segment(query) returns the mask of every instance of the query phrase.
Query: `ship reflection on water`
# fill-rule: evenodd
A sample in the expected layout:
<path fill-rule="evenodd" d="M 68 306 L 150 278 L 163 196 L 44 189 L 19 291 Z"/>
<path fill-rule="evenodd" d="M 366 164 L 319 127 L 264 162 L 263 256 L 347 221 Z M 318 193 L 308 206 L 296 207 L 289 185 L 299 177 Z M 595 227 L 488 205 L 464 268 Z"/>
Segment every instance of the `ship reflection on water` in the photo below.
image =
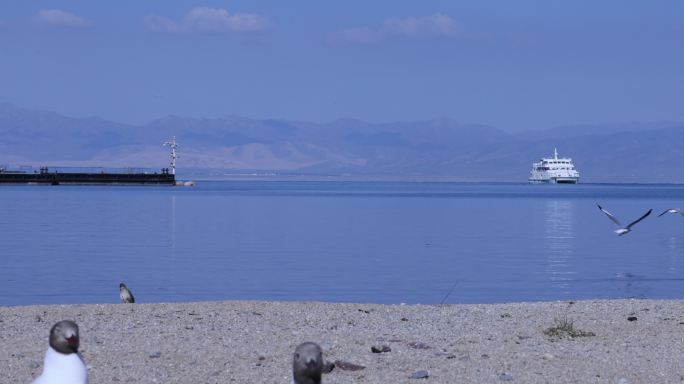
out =
<path fill-rule="evenodd" d="M 545 202 L 545 234 L 546 262 L 544 270 L 555 288 L 560 289 L 564 294 L 569 292 L 570 284 L 575 277 L 576 272 L 573 268 L 574 255 L 575 251 L 574 247 L 575 237 L 575 223 L 573 215 L 575 208 L 575 202 L 568 200 L 549 200 Z"/>
<path fill-rule="evenodd" d="M 679 270 L 681 269 L 680 265 L 684 257 L 684 236 L 680 235 L 681 236 L 672 236 L 668 239 L 667 244 L 668 255 L 667 260 L 667 270 L 670 275 L 678 276 Z"/>

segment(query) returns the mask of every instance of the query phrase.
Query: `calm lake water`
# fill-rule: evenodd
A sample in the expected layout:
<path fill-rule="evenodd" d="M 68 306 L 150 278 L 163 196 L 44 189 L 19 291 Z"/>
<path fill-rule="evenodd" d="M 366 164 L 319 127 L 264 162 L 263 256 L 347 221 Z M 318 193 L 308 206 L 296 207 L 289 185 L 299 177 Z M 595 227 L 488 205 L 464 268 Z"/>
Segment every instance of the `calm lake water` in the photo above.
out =
<path fill-rule="evenodd" d="M 411 303 L 479 303 L 600 298 L 684 298 L 684 217 L 670 214 L 657 218 L 665 208 L 684 206 L 684 185 L 606 185 L 546 186 L 519 184 L 414 183 L 376 182 L 199 182 L 197 187 L 0 186 L 0 305 L 23 305 L 43 303 L 118 303 L 118 282 L 125 281 L 140 302 L 215 300 L 314 300 L 344 302 Z M 624 237 L 614 235 L 615 226 L 595 206 L 596 201 L 627 224 L 651 207 L 655 212 Z"/>

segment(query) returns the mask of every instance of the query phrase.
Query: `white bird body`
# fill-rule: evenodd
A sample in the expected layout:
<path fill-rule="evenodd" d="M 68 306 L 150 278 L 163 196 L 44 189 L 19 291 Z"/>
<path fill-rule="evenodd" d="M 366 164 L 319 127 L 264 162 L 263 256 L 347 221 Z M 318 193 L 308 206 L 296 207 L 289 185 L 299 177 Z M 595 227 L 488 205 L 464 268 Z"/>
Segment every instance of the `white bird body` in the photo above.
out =
<path fill-rule="evenodd" d="M 64 354 L 56 351 L 50 346 L 45 355 L 43 371 L 41 375 L 37 379 L 33 381 L 33 384 L 88 384 L 88 374 L 86 366 L 80 356 L 76 353 Z"/>
<path fill-rule="evenodd" d="M 624 228 L 620 228 L 616 230 L 613 231 L 619 236 L 621 236 L 631 231 L 630 229 Z"/>
<path fill-rule="evenodd" d="M 597 204 L 598 208 L 612 221 L 620 228 L 613 231 L 619 236 L 625 235 L 631 231 L 631 227 L 633 226 L 651 214 L 652 210 L 650 209 L 644 214 L 639 218 L 632 222 L 626 226 L 623 226 L 615 216 Z"/>

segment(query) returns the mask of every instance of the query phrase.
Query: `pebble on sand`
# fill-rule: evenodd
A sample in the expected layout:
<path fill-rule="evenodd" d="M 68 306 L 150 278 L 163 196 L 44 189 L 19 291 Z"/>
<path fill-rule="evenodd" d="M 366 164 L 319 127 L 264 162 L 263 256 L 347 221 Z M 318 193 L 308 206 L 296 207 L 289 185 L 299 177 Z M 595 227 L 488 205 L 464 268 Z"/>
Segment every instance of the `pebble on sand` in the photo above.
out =
<path fill-rule="evenodd" d="M 429 377 L 429 372 L 425 370 L 420 370 L 415 372 L 409 377 L 412 379 L 425 379 Z"/>
<path fill-rule="evenodd" d="M 391 348 L 389 346 L 385 345 L 380 345 L 382 346 L 372 346 L 371 349 L 372 353 L 382 353 L 391 352 Z"/>

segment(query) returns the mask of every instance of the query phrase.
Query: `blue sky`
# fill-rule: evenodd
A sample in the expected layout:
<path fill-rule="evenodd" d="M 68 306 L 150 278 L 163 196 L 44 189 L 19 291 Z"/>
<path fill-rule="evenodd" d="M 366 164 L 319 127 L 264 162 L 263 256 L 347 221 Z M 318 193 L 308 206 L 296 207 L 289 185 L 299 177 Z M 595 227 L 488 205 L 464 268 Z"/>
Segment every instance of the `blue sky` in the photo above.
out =
<path fill-rule="evenodd" d="M 0 3 L 0 100 L 23 107 L 56 111 L 71 116 L 96 116 L 121 122 L 144 123 L 169 114 L 197 117 L 235 115 L 257 118 L 281 118 L 323 122 L 347 117 L 380 122 L 450 117 L 465 123 L 483 123 L 511 131 L 539 129 L 568 124 L 646 121 L 684 121 L 684 1 L 395 1 L 313 1 L 256 0 L 248 1 L 151 1 L 127 0 L 112 2 L 56 1 L 9 1 Z"/>

